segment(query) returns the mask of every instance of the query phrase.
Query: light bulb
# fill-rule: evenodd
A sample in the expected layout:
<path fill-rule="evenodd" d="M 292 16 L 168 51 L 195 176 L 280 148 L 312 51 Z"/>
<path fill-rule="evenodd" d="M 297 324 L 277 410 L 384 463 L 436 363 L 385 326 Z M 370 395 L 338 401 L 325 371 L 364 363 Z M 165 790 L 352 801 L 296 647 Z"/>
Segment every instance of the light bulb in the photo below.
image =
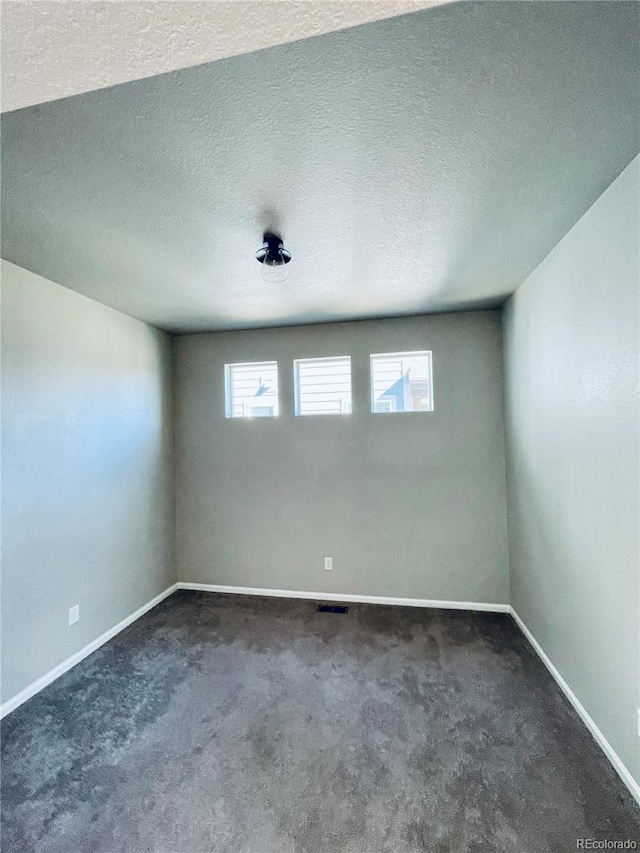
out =
<path fill-rule="evenodd" d="M 281 253 L 278 250 L 277 254 L 273 254 L 269 253 L 262 263 L 262 276 L 265 281 L 271 283 L 283 283 L 286 279 L 285 263 Z"/>
<path fill-rule="evenodd" d="M 261 275 L 264 281 L 271 283 L 280 283 L 286 280 L 285 264 L 291 260 L 291 254 L 288 250 L 284 248 L 282 239 L 277 235 L 268 231 L 264 233 L 264 241 L 262 246 L 256 253 L 256 258 L 262 265 Z"/>

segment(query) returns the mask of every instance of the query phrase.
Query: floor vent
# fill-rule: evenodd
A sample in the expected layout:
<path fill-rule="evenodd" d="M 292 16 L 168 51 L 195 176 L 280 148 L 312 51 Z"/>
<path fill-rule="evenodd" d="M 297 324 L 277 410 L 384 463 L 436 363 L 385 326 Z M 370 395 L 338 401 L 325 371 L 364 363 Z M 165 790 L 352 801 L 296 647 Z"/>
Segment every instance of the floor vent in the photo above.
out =
<path fill-rule="evenodd" d="M 317 606 L 317 612 L 344 614 L 348 613 L 349 607 L 342 605 L 337 605 L 321 604 Z"/>

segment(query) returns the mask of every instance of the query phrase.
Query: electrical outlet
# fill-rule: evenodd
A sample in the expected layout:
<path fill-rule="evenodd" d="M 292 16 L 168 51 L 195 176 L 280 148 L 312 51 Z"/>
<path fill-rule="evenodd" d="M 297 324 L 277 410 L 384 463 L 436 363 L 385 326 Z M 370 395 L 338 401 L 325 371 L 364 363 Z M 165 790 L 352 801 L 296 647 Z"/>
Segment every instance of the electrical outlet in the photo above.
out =
<path fill-rule="evenodd" d="M 73 625 L 79 621 L 79 605 L 75 605 L 69 609 L 68 622 L 69 626 Z"/>
<path fill-rule="evenodd" d="M 327 555 L 324 559 L 324 569 L 327 570 L 333 570 L 333 558 L 328 556 Z"/>

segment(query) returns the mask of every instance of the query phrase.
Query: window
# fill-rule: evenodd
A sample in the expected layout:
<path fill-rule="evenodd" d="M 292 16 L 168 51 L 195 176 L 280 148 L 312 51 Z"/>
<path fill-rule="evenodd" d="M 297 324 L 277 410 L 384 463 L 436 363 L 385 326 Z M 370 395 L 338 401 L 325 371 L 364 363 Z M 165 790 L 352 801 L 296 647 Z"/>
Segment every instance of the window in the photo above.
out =
<path fill-rule="evenodd" d="M 352 406 L 351 377 L 351 360 L 349 356 L 339 357 L 301 359 L 294 361 L 295 415 L 325 415 L 350 413 Z"/>
<path fill-rule="evenodd" d="M 266 362 L 229 364 L 225 365 L 225 392 L 226 418 L 257 417 L 270 417 L 278 415 L 278 382 L 277 361 Z"/>
<path fill-rule="evenodd" d="M 371 355 L 371 405 L 373 413 L 382 413 L 428 411 L 433 411 L 432 359 L 430 350 L 420 352 L 390 353 Z"/>

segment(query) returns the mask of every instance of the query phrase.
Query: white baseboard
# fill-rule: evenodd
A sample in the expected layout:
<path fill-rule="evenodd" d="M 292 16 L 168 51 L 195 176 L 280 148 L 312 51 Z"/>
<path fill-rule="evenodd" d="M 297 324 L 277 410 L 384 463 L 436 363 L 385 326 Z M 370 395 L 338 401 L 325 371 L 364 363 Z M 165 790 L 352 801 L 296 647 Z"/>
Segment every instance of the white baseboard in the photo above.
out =
<path fill-rule="evenodd" d="M 414 607 L 452 609 L 507 613 L 512 612 L 509 604 L 503 604 L 410 598 L 340 593 L 317 592 L 210 584 L 178 582 L 178 589 L 245 595 L 292 598 L 313 600 L 407 606 Z"/>
<path fill-rule="evenodd" d="M 176 583 L 168 588 L 141 607 L 129 616 L 107 631 L 23 690 L 0 706 L 0 720 L 84 659 L 167 597 L 179 587 Z"/>
<path fill-rule="evenodd" d="M 582 720 L 620 777 L 640 805 L 640 785 L 633 777 L 631 773 L 622 761 L 597 725 L 542 648 L 513 607 L 509 609 L 514 620 L 527 639 Z"/>

